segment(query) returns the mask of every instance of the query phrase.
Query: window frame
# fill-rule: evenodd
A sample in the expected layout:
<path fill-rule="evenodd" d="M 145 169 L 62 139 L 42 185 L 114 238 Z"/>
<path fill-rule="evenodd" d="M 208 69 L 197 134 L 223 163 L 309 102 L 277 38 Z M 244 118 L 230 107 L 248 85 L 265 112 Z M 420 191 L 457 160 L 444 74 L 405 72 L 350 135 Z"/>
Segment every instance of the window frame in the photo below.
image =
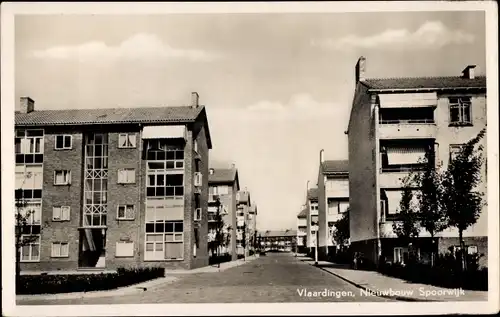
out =
<path fill-rule="evenodd" d="M 137 148 L 137 133 L 133 132 L 129 132 L 131 133 L 119 133 L 118 138 L 118 148 L 123 149 L 128 149 Z M 130 145 L 128 145 L 130 136 L 133 136 L 133 142 L 130 142 Z M 122 145 L 123 142 L 121 142 L 123 137 L 125 137 L 126 138 L 125 143 L 125 145 Z"/>
<path fill-rule="evenodd" d="M 69 258 L 69 242 L 57 241 L 51 243 L 51 253 L 50 257 L 53 258 Z M 67 250 L 66 248 L 67 253 L 65 254 L 63 254 L 63 245 L 67 245 Z M 53 247 L 58 246 L 59 250 L 59 255 L 55 254 L 55 250 L 58 250 Z"/>
<path fill-rule="evenodd" d="M 29 258 L 28 260 L 24 260 L 23 257 L 23 250 L 22 252 L 24 245 L 19 248 L 18 252 L 20 252 L 20 262 L 23 263 L 36 262 L 40 262 L 41 254 L 40 256 L 41 248 L 41 234 L 25 234 L 21 235 L 21 240 L 25 236 L 38 236 L 38 238 L 35 242 L 31 242 L 24 246 L 29 246 L 30 247 Z M 32 255 L 32 249 L 34 245 L 39 247 L 38 248 L 38 258 L 33 260 Z"/>
<path fill-rule="evenodd" d="M 450 144 L 449 147 L 449 162 L 453 161 L 465 145 L 466 144 Z M 456 148 L 457 152 L 453 152 Z M 455 157 L 452 156 L 455 155 Z"/>
<path fill-rule="evenodd" d="M 135 168 L 119 168 L 117 172 L 117 184 L 135 184 L 137 180 L 136 179 L 137 177 Z M 126 181 L 123 181 L 123 179 L 120 179 L 120 173 L 122 172 L 133 172 L 133 181 L 128 180 L 130 179 L 130 178 L 128 173 L 124 174 L 126 175 Z"/>
<path fill-rule="evenodd" d="M 54 170 L 54 185 L 57 186 L 63 186 L 70 185 L 71 183 L 71 170 Z M 57 173 L 59 172 L 66 173 L 66 177 L 64 178 L 67 180 L 63 183 L 57 183 Z"/>
<path fill-rule="evenodd" d="M 449 110 L 449 122 L 450 126 L 473 126 L 472 109 L 472 96 L 448 96 Z M 452 117 L 452 109 L 458 109 L 458 121 L 454 121 Z M 469 121 L 465 121 L 465 111 L 466 107 L 468 110 Z M 452 102 L 452 99 L 456 99 L 456 102 Z"/>
<path fill-rule="evenodd" d="M 65 205 L 56 205 L 58 206 L 53 206 L 52 217 L 52 221 L 57 222 L 59 222 L 70 221 L 71 217 L 71 206 Z M 55 217 L 55 211 L 58 207 L 60 211 L 60 217 L 58 218 Z M 67 218 L 64 218 L 64 210 L 67 210 Z"/>
<path fill-rule="evenodd" d="M 129 240 L 120 240 L 115 242 L 115 258 L 131 258 L 135 257 L 135 244 L 133 241 Z M 132 244 L 132 254 L 130 255 L 119 255 L 117 251 L 118 249 L 118 244 Z"/>
<path fill-rule="evenodd" d="M 71 150 L 72 148 L 72 135 L 68 134 L 59 134 L 55 136 L 54 150 Z M 58 138 L 62 138 L 62 147 L 58 147 Z M 69 137 L 69 146 L 65 145 L 66 137 Z"/>
<path fill-rule="evenodd" d="M 135 220 L 135 213 L 136 215 L 135 209 L 135 205 L 133 204 L 120 204 L 118 205 L 117 206 L 117 212 L 116 219 L 119 220 L 127 220 L 125 221 Z M 130 206 L 132 207 L 132 217 L 127 217 L 127 211 Z M 125 208 L 123 209 L 124 213 L 124 217 L 120 217 L 120 208 Z"/>

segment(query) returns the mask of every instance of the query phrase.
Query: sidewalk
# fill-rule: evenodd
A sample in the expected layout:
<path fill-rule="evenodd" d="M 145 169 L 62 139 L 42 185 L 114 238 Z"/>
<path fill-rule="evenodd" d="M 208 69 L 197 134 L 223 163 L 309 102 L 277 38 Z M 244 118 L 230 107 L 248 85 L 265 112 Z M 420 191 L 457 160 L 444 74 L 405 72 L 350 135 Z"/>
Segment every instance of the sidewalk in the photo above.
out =
<path fill-rule="evenodd" d="M 120 296 L 144 292 L 160 285 L 168 284 L 174 282 L 180 278 L 175 276 L 176 275 L 203 273 L 211 273 L 222 272 L 230 268 L 242 265 L 256 259 L 257 256 L 246 257 L 246 262 L 242 259 L 229 262 L 221 263 L 219 269 L 216 265 L 212 266 L 203 267 L 191 270 L 165 270 L 165 277 L 163 277 L 140 283 L 116 289 L 103 291 L 82 292 L 51 294 L 20 295 L 16 295 L 16 300 L 49 300 L 72 299 L 77 299 L 103 297 Z"/>
<path fill-rule="evenodd" d="M 347 265 L 342 265 L 324 261 L 318 261 L 318 267 L 323 270 L 334 275 L 351 284 L 367 292 L 369 292 L 381 297 L 391 298 L 404 301 L 430 301 L 434 302 L 439 301 L 488 301 L 488 291 L 479 291 L 450 289 L 424 284 L 411 283 L 401 279 L 389 277 L 375 271 L 353 270 Z M 309 258 L 303 257 L 302 261 L 314 266 L 314 261 Z"/>

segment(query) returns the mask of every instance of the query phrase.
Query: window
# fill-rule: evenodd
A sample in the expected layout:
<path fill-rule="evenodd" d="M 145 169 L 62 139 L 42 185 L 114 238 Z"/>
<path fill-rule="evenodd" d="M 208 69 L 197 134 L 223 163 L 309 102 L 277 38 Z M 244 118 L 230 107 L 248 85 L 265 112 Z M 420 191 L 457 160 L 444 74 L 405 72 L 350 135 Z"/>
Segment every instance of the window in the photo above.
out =
<path fill-rule="evenodd" d="M 468 125 L 472 124 L 471 105 L 471 97 L 449 97 L 450 115 L 450 124 L 455 125 Z"/>
<path fill-rule="evenodd" d="M 198 144 L 197 140 L 194 140 L 193 146 L 194 150 L 194 151 L 198 153 Z"/>
<path fill-rule="evenodd" d="M 39 234 L 37 235 L 24 235 L 20 238 L 24 241 L 26 241 L 19 251 L 20 252 L 20 256 L 21 262 L 31 262 L 40 261 L 40 236 Z"/>
<path fill-rule="evenodd" d="M 72 136 L 70 135 L 56 135 L 55 140 L 55 149 L 59 150 L 64 149 L 71 149 L 72 147 Z"/>
<path fill-rule="evenodd" d="M 229 192 L 229 186 L 218 186 L 217 188 L 217 192 L 222 195 L 227 195 Z"/>
<path fill-rule="evenodd" d="M 472 255 L 473 254 L 477 254 L 478 252 L 478 247 L 473 245 L 469 246 L 468 246 L 467 250 L 468 254 Z"/>
<path fill-rule="evenodd" d="M 67 170 L 56 170 L 54 173 L 54 185 L 66 185 L 71 184 L 71 171 Z"/>
<path fill-rule="evenodd" d="M 202 212 L 201 208 L 197 208 L 195 209 L 195 213 L 194 220 L 197 221 L 201 221 L 202 216 Z"/>
<path fill-rule="evenodd" d="M 124 134 L 119 134 L 119 140 L 118 147 L 121 148 L 136 148 L 136 134 L 134 133 L 122 133 Z"/>
<path fill-rule="evenodd" d="M 117 219 L 122 220 L 131 220 L 135 219 L 135 209 L 134 205 L 119 205 L 117 208 Z"/>
<path fill-rule="evenodd" d="M 15 145 L 15 154 L 32 154 L 43 153 L 44 135 L 44 130 L 16 130 Z"/>
<path fill-rule="evenodd" d="M 16 164 L 15 171 L 15 185 L 16 189 L 22 189 L 26 190 L 30 189 L 42 189 L 43 185 L 43 166 L 40 164 L 27 165 L 23 164 Z"/>
<path fill-rule="evenodd" d="M 146 245 L 145 260 L 153 260 L 176 259 L 183 259 L 184 244 L 183 241 L 183 221 L 167 221 L 164 223 L 160 222 L 152 223 L 146 223 Z"/>
<path fill-rule="evenodd" d="M 119 241 L 117 242 L 116 243 L 116 252 L 115 256 L 118 257 L 133 257 L 134 255 L 134 242 L 130 241 Z"/>
<path fill-rule="evenodd" d="M 331 215 L 337 214 L 339 211 L 339 202 L 335 200 L 331 199 L 328 199 L 328 214 Z"/>
<path fill-rule="evenodd" d="M 403 248 L 399 247 L 395 247 L 394 250 L 394 263 L 402 263 L 404 258 L 403 259 L 404 253 L 404 252 Z"/>
<path fill-rule="evenodd" d="M 135 183 L 135 169 L 119 169 L 118 172 L 118 183 L 121 184 L 128 184 Z"/>
<path fill-rule="evenodd" d="M 339 213 L 344 213 L 348 210 L 349 206 L 349 202 L 348 201 L 346 202 L 341 202 L 343 201 L 339 202 Z"/>
<path fill-rule="evenodd" d="M 458 144 L 451 144 L 450 147 L 450 155 L 449 160 L 451 161 L 455 159 L 459 154 L 463 146 L 464 145 Z"/>
<path fill-rule="evenodd" d="M 53 221 L 69 221 L 70 219 L 70 206 L 57 206 L 53 207 L 53 218 L 52 216 Z"/>
<path fill-rule="evenodd" d="M 69 257 L 69 246 L 68 242 L 54 242 L 53 244 L 52 242 L 51 257 Z"/>

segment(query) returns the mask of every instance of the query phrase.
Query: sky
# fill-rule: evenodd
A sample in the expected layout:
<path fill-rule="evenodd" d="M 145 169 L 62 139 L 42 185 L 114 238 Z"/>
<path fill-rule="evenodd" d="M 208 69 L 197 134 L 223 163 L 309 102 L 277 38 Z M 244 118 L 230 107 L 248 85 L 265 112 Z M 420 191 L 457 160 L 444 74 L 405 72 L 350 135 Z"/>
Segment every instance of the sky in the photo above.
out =
<path fill-rule="evenodd" d="M 238 169 L 242 189 L 247 188 L 258 209 L 257 230 L 295 229 L 298 214 L 305 199 L 307 180 L 316 185 L 319 163 L 319 151 L 324 148 L 324 159 L 347 159 L 347 137 L 344 133 L 347 127 L 354 88 L 354 67 L 359 56 L 366 56 L 366 76 L 372 78 L 427 76 L 457 76 L 469 64 L 477 65 L 476 73 L 486 74 L 484 12 L 373 12 L 369 13 L 269 13 L 142 15 L 25 15 L 15 17 L 15 97 L 28 96 L 35 100 L 35 109 L 64 109 L 165 106 L 188 105 L 191 91 L 199 92 L 200 103 L 206 106 L 213 147 L 210 153 L 210 164 L 215 167 L 229 167 L 233 162 Z"/>

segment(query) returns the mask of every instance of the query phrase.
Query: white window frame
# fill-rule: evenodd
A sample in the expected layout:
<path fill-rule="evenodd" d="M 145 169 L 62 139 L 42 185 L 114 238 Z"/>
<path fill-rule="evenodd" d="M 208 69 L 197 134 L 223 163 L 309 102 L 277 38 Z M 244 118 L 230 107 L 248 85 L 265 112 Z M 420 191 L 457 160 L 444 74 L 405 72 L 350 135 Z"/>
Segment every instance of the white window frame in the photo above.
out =
<path fill-rule="evenodd" d="M 71 183 L 71 170 L 55 170 L 54 173 L 54 185 L 70 185 Z M 65 182 L 63 183 L 57 183 L 57 174 L 62 172 L 65 177 Z"/>
<path fill-rule="evenodd" d="M 72 135 L 66 134 L 55 135 L 55 141 L 54 148 L 57 150 L 67 150 L 72 149 Z M 62 147 L 59 147 L 57 146 L 58 142 L 58 138 L 62 138 Z M 66 145 L 65 142 L 67 137 L 69 137 L 69 145 Z"/>
<path fill-rule="evenodd" d="M 194 175 L 194 181 L 193 183 L 195 187 L 201 187 L 203 184 L 203 180 L 202 173 L 200 172 L 195 172 Z"/>
<path fill-rule="evenodd" d="M 69 242 L 52 242 L 51 247 L 51 258 L 68 258 L 69 256 Z M 65 244 L 66 248 L 64 251 L 63 247 Z"/>
<path fill-rule="evenodd" d="M 115 245 L 115 257 L 118 258 L 127 258 L 134 257 L 135 251 L 134 246 L 134 242 L 129 240 L 119 240 L 121 241 L 117 241 Z M 118 254 L 118 245 L 120 244 L 131 244 L 132 252 L 132 254 Z"/>
<path fill-rule="evenodd" d="M 136 172 L 135 168 L 120 168 L 122 169 L 118 169 L 117 182 L 119 184 L 135 184 L 136 182 Z M 122 177 L 120 177 L 121 173 L 125 173 L 121 175 L 125 175 Z M 133 175 L 133 180 L 132 182 L 132 177 L 129 176 Z M 127 178 L 124 181 L 123 177 Z M 129 173 L 133 173 L 134 174 L 129 174 Z"/>
<path fill-rule="evenodd" d="M 53 207 L 52 220 L 55 221 L 70 221 L 70 216 L 71 210 L 70 206 L 55 206 Z M 59 215 L 59 217 L 56 217 L 58 211 Z"/>
<path fill-rule="evenodd" d="M 35 235 L 22 235 L 21 238 L 22 239 L 26 236 L 37 236 L 38 240 L 34 242 L 32 242 L 26 245 L 30 247 L 29 250 L 29 259 L 25 260 L 23 258 L 23 247 L 20 247 L 20 262 L 24 263 L 29 262 L 40 262 L 41 242 L 41 234 L 37 234 Z M 37 246 L 38 248 L 38 257 L 33 259 L 32 254 L 32 250 L 33 246 Z"/>
<path fill-rule="evenodd" d="M 136 148 L 137 146 L 137 134 L 135 133 L 120 133 L 118 137 L 118 148 L 126 149 L 127 148 Z M 123 141 L 123 138 L 125 138 L 125 145 L 122 145 Z M 132 137 L 132 139 L 129 139 L 129 137 Z"/>
<path fill-rule="evenodd" d="M 135 205 L 131 204 L 121 204 L 117 206 L 117 219 L 120 220 L 135 220 Z M 132 216 L 128 215 L 127 214 L 127 210 L 131 210 L 127 207 L 132 207 Z M 124 213 L 124 217 L 120 217 L 120 209 L 123 208 Z"/>
<path fill-rule="evenodd" d="M 472 254 L 476 254 L 480 253 L 478 251 L 478 247 L 475 245 L 471 245 L 467 246 L 467 254 L 472 255 Z"/>

